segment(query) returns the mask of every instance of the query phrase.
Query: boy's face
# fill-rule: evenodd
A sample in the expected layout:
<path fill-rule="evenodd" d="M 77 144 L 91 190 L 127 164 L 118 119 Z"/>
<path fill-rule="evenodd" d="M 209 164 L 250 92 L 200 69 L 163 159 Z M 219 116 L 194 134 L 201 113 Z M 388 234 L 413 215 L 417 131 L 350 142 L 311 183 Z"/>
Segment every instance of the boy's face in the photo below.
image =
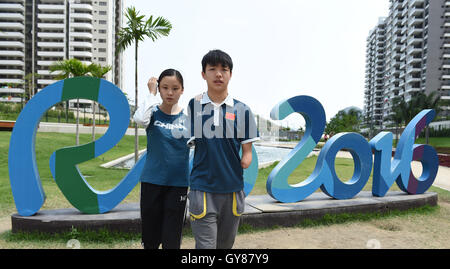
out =
<path fill-rule="evenodd" d="M 206 80 L 208 88 L 208 91 L 212 91 L 220 93 L 226 91 L 228 88 L 228 84 L 232 76 L 232 74 L 231 70 L 227 67 L 225 67 L 220 64 L 214 66 L 207 64 L 205 70 L 205 72 L 202 71 L 202 77 Z"/>

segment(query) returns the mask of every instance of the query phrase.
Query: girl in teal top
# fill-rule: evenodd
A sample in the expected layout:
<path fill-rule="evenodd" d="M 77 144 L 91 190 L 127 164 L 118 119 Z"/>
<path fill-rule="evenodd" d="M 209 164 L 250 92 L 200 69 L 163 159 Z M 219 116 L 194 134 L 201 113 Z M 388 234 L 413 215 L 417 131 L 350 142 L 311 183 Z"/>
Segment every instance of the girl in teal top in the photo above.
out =
<path fill-rule="evenodd" d="M 186 144 L 187 138 L 173 135 L 175 130 L 181 132 L 187 131 L 185 125 L 186 117 L 178 103 L 180 97 L 184 90 L 181 73 L 173 69 L 169 69 L 162 72 L 158 80 L 151 78 L 147 84 L 151 95 L 136 112 L 134 116 L 135 123 L 146 127 L 147 137 L 147 159 L 141 177 L 141 200 L 142 244 L 145 249 L 151 249 L 158 248 L 161 243 L 163 248 L 179 248 L 181 243 L 181 234 L 185 211 L 187 190 L 189 185 L 189 149 Z M 161 105 L 156 95 L 158 88 L 162 101 Z"/>

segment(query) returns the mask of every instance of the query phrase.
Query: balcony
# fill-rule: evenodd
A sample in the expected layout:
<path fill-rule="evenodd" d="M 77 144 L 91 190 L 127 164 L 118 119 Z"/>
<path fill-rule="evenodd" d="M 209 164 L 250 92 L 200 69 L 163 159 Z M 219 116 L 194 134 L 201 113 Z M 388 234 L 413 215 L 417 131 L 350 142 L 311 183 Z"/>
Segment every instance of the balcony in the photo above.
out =
<path fill-rule="evenodd" d="M 56 80 L 48 79 L 38 79 L 37 82 L 38 84 L 45 85 L 49 85 L 55 82 L 56 82 Z"/>
<path fill-rule="evenodd" d="M 20 13 L 2 13 L 2 19 L 7 20 L 15 20 L 24 21 L 25 19 L 24 15 Z"/>
<path fill-rule="evenodd" d="M 72 3 L 70 6 L 70 7 L 72 10 L 89 11 L 93 11 L 93 9 L 92 5 L 88 4 L 82 4 L 76 3 Z"/>
<path fill-rule="evenodd" d="M 423 28 L 421 27 L 413 27 L 409 29 L 407 35 L 409 36 L 421 34 L 423 32 Z"/>
<path fill-rule="evenodd" d="M 408 14 L 409 17 L 414 16 L 420 15 L 423 14 L 424 10 L 424 8 L 420 7 L 413 6 L 413 7 L 409 9 Z"/>
<path fill-rule="evenodd" d="M 93 30 L 93 25 L 90 23 L 83 23 L 71 22 L 70 25 L 71 28 L 78 29 L 84 29 Z"/>
<path fill-rule="evenodd" d="M 51 4 L 38 4 L 38 10 L 47 11 L 53 11 L 51 12 L 57 11 L 61 11 L 65 12 L 65 5 Z"/>
<path fill-rule="evenodd" d="M 64 42 L 39 42 L 37 43 L 38 47 L 45 48 L 64 48 L 65 46 Z"/>
<path fill-rule="evenodd" d="M 409 83 L 416 83 L 421 81 L 421 78 L 420 77 L 416 77 L 409 75 L 406 76 L 406 81 L 404 82 Z"/>
<path fill-rule="evenodd" d="M 20 88 L 0 88 L 0 93 L 6 94 L 10 93 L 15 94 L 19 94 L 24 93 L 24 90 Z"/>
<path fill-rule="evenodd" d="M 0 102 L 4 102 L 17 103 L 21 102 L 22 99 L 19 97 L 2 97 L 1 99 L 0 97 Z"/>
<path fill-rule="evenodd" d="M 25 36 L 22 32 L 18 32 L 14 31 L 15 32 L 9 31 L 11 32 L 0 31 L 0 38 L 9 39 L 24 39 L 25 37 Z"/>
<path fill-rule="evenodd" d="M 38 51 L 37 54 L 39 57 L 63 57 L 65 56 L 65 52 L 63 51 Z"/>
<path fill-rule="evenodd" d="M 15 41 L 0 41 L 0 47 L 17 48 L 25 48 L 25 44 L 23 42 Z"/>
<path fill-rule="evenodd" d="M 407 57 L 406 65 L 407 64 L 409 65 L 415 63 L 420 63 L 422 62 L 422 58 L 418 57 Z"/>
<path fill-rule="evenodd" d="M 407 55 L 414 55 L 418 53 L 421 53 L 422 52 L 422 48 L 413 47 L 409 47 L 407 51 Z"/>
<path fill-rule="evenodd" d="M 72 13 L 70 14 L 71 18 L 82 19 L 88 20 L 92 21 L 93 19 L 93 15 L 86 13 Z"/>
<path fill-rule="evenodd" d="M 92 52 L 86 51 L 70 51 L 69 56 L 70 57 L 92 57 Z"/>
<path fill-rule="evenodd" d="M 52 65 L 55 61 L 39 61 L 38 59 L 37 64 L 39 66 L 48 66 Z"/>
<path fill-rule="evenodd" d="M 408 27 L 411 27 L 415 25 L 422 25 L 424 21 L 424 19 L 423 18 L 411 17 L 408 21 Z"/>
<path fill-rule="evenodd" d="M 65 17 L 65 15 L 63 14 L 50 14 L 40 13 L 37 15 L 38 19 L 43 20 L 57 20 L 64 21 Z"/>
<path fill-rule="evenodd" d="M 25 74 L 24 70 L 18 69 L 0 69 L 0 74 L 5 75 L 15 75 L 24 76 Z"/>
<path fill-rule="evenodd" d="M 38 23 L 38 28 L 46 30 L 64 30 L 65 28 L 65 24 L 63 23 Z"/>
<path fill-rule="evenodd" d="M 25 10 L 24 6 L 21 4 L 16 4 L 10 3 L 4 4 L 6 3 L 0 3 L 0 10 L 7 11 L 20 12 L 24 12 Z"/>
<path fill-rule="evenodd" d="M 92 39 L 93 37 L 92 33 L 86 32 L 80 32 L 72 31 L 74 32 L 70 32 L 70 37 L 74 37 L 83 38 Z"/>
<path fill-rule="evenodd" d="M 405 91 L 405 93 L 409 93 L 418 92 L 422 90 L 420 89 L 422 88 L 411 85 L 407 85 Z M 411 98 L 409 95 L 409 99 L 407 96 L 405 99 L 406 102 L 408 102 Z"/>
<path fill-rule="evenodd" d="M 70 44 L 71 47 L 86 48 L 92 49 L 92 43 L 90 42 L 83 42 L 75 41 L 71 41 Z"/>
<path fill-rule="evenodd" d="M 24 61 L 16 60 L 0 60 L 0 66 L 23 66 L 25 65 Z"/>
<path fill-rule="evenodd" d="M 421 68 L 420 67 L 408 66 L 406 70 L 406 72 L 407 74 L 421 72 Z"/>
<path fill-rule="evenodd" d="M 50 70 L 39 70 L 36 72 L 40 75 L 48 75 L 46 76 L 51 75 L 57 75 L 61 72 L 56 71 L 52 73 L 51 74 Z"/>
<path fill-rule="evenodd" d="M 5 30 L 13 29 L 14 30 L 24 30 L 25 28 L 25 27 L 22 23 L 16 22 L 0 22 L 0 29 Z"/>
<path fill-rule="evenodd" d="M 40 32 L 36 35 L 40 38 L 51 39 L 64 39 L 65 37 L 65 33 L 56 33 L 44 32 Z"/>
<path fill-rule="evenodd" d="M 407 46 L 415 45 L 419 44 L 423 42 L 423 38 L 419 37 L 417 37 L 411 36 L 413 37 L 409 37 L 407 41 Z"/>
<path fill-rule="evenodd" d="M 24 52 L 20 51 L 3 50 L 0 50 L 0 56 L 17 57 L 23 57 L 25 56 Z"/>
<path fill-rule="evenodd" d="M 410 4 L 410 6 L 417 6 L 422 5 L 424 4 L 424 0 L 409 0 Z M 407 0 L 406 2 L 408 2 Z"/>

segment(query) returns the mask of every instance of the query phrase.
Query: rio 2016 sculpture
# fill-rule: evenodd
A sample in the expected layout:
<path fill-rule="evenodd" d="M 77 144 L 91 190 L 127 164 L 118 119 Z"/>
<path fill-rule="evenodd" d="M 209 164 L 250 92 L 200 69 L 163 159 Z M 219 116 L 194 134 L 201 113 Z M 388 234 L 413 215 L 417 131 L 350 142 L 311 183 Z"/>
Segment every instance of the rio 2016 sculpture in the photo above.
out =
<path fill-rule="evenodd" d="M 343 133 L 333 136 L 322 148 L 314 171 L 308 179 L 296 185 L 287 184 L 287 179 L 292 172 L 306 157 L 318 143 L 324 130 L 326 119 L 323 107 L 316 99 L 308 96 L 296 96 L 280 103 L 271 110 L 271 119 L 281 120 L 293 113 L 299 113 L 306 119 L 306 129 L 304 137 L 297 145 L 271 172 L 267 181 L 267 191 L 276 200 L 287 203 L 302 201 L 320 187 L 327 195 L 337 199 L 350 199 L 360 192 L 368 180 L 372 169 L 372 151 L 374 152 L 373 195 L 384 196 L 395 181 L 402 190 L 410 194 L 424 193 L 433 183 L 438 169 L 438 160 L 436 151 L 430 145 L 415 145 L 414 141 L 426 125 L 435 117 L 434 110 L 425 110 L 418 114 L 406 127 L 401 137 L 393 160 L 391 162 L 392 133 L 384 132 L 379 134 L 368 143 L 361 135 L 354 133 Z M 32 98 L 23 109 L 17 120 L 11 136 L 9 152 L 9 172 L 12 191 L 18 213 L 23 216 L 33 215 L 42 207 L 45 197 L 37 168 L 34 149 L 36 132 L 40 120 L 45 111 L 59 102 L 79 98 L 97 101 L 108 110 L 110 117 L 110 126 L 106 133 L 96 141 L 83 145 L 58 149 L 50 156 L 50 168 L 55 181 L 63 194 L 74 207 L 84 213 L 95 214 L 108 212 L 120 203 L 137 184 L 146 158 L 145 153 L 124 178 L 113 189 L 106 191 L 98 191 L 92 188 L 77 168 L 78 164 L 100 156 L 118 143 L 125 133 L 128 126 L 130 113 L 127 101 L 121 90 L 106 80 L 88 77 L 77 77 L 57 82 L 46 87 Z M 334 169 L 334 162 L 337 152 L 344 148 L 349 150 L 354 160 L 355 167 L 352 179 L 345 183 L 339 180 Z M 244 191 L 247 196 L 254 187 L 258 172 L 258 161 L 254 146 L 251 166 L 244 171 Z M 421 177 L 415 179 L 409 164 L 414 160 L 422 162 L 423 170 Z"/>

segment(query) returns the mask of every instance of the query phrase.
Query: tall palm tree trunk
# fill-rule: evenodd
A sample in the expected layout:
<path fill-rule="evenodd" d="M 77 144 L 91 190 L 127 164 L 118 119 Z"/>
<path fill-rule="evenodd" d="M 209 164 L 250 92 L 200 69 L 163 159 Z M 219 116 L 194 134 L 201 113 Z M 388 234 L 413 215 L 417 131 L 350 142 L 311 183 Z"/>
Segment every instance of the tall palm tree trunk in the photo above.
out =
<path fill-rule="evenodd" d="M 135 40 L 135 110 L 137 110 L 138 104 L 138 40 Z M 135 163 L 137 163 L 138 159 L 138 127 L 136 123 L 135 124 Z"/>
<path fill-rule="evenodd" d="M 79 145 L 79 99 L 77 99 L 77 107 L 76 122 L 76 145 Z"/>
<path fill-rule="evenodd" d="M 93 118 L 92 133 L 92 141 L 96 140 L 95 139 L 95 124 L 96 126 L 95 118 L 96 108 L 96 104 L 94 100 L 92 103 L 93 114 L 92 112 Z"/>

